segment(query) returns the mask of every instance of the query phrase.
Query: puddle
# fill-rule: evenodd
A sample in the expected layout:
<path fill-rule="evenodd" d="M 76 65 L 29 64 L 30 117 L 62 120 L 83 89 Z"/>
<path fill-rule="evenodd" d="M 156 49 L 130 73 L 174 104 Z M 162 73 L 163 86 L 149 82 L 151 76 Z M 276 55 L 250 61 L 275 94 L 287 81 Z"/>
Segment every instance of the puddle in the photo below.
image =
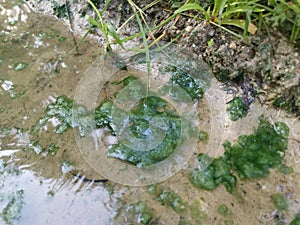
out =
<path fill-rule="evenodd" d="M 38 177 L 35 173 L 27 169 L 15 168 L 13 172 L 8 169 L 2 170 L 1 187 L 1 203 L 0 207 L 2 212 L 7 208 L 12 197 L 18 198 L 17 203 L 9 208 L 12 210 L 17 210 L 17 212 L 13 212 L 7 216 L 7 222 L 12 222 L 12 224 L 60 224 L 66 224 L 70 223 L 75 224 L 108 224 L 110 220 L 110 211 L 107 205 L 109 205 L 109 195 L 106 189 L 100 186 L 93 187 L 93 185 L 84 183 L 84 181 L 79 179 L 71 179 L 66 182 L 63 178 L 59 179 L 46 179 L 42 177 Z M 14 221 L 13 214 L 17 215 L 16 219 L 20 216 L 19 220 Z M 22 197 L 15 194 L 22 192 Z"/>
<path fill-rule="evenodd" d="M 283 162 L 294 169 L 293 173 L 285 175 L 273 169 L 267 178 L 249 181 L 238 181 L 238 192 L 235 196 L 227 192 L 223 186 L 212 192 L 194 188 L 188 178 L 189 171 L 197 166 L 195 153 L 188 154 L 189 163 L 173 171 L 171 176 L 165 177 L 155 186 L 132 187 L 124 185 L 126 177 L 104 183 L 96 182 L 109 176 L 98 171 L 106 165 L 96 160 L 93 168 L 85 161 L 77 141 L 81 140 L 75 130 L 70 129 L 62 134 L 54 134 L 59 121 L 55 118 L 41 127 L 41 131 L 34 137 L 30 134 L 30 130 L 43 116 L 47 106 L 55 102 L 56 98 L 63 95 L 80 103 L 93 94 L 93 86 L 85 87 L 82 78 L 97 68 L 97 59 L 101 58 L 103 52 L 97 44 L 91 41 L 84 42 L 79 49 L 80 54 L 68 53 L 74 46 L 73 39 L 68 27 L 54 19 L 31 11 L 29 7 L 16 1 L 0 1 L 0 18 L 3 22 L 0 26 L 0 154 L 1 159 L 0 172 L 0 209 L 3 219 L 0 223 L 25 225 L 30 224 L 183 224 L 288 224 L 300 210 L 300 121 L 281 112 L 260 105 L 258 101 L 252 104 L 248 116 L 234 122 L 230 120 L 226 112 L 226 104 L 232 97 L 223 90 L 222 85 L 212 78 L 198 109 L 201 128 L 209 134 L 209 141 L 197 143 L 198 151 L 209 153 L 213 156 L 221 156 L 224 150 L 221 144 L 226 140 L 235 143 L 238 136 L 251 133 L 258 124 L 258 117 L 263 113 L 271 122 L 278 121 L 284 122 L 290 127 L 289 145 Z M 275 193 L 283 193 L 287 200 L 289 209 L 281 211 L 274 207 L 271 197 Z M 93 100 L 88 102 L 90 108 L 97 106 L 107 93 L 94 93 Z M 95 138 L 99 138 L 96 133 L 94 137 L 90 136 L 86 143 L 81 141 L 81 145 L 89 144 L 90 148 L 95 148 Z M 120 73 L 113 79 L 120 80 L 128 75 Z M 105 89 L 109 92 L 108 97 L 112 96 L 113 84 Z M 97 77 L 97 73 L 92 73 L 93 77 L 88 77 L 87 83 Z M 100 64 L 100 69 L 105 73 L 107 68 Z M 144 68 L 136 66 L 131 73 Z M 85 160 L 93 160 L 93 156 Z"/>

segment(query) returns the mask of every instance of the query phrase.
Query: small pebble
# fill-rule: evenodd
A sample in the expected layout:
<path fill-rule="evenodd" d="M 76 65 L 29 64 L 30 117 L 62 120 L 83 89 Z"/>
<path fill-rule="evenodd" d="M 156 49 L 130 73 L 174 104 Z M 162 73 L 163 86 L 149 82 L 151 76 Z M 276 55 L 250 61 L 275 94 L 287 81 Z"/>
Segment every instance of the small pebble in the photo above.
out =
<path fill-rule="evenodd" d="M 213 30 L 210 30 L 208 34 L 212 37 L 214 36 L 215 30 L 211 29 Z"/>
<path fill-rule="evenodd" d="M 193 27 L 191 26 L 187 26 L 185 29 L 186 32 L 190 33 L 193 29 Z"/>
<path fill-rule="evenodd" d="M 277 94 L 275 93 L 270 93 L 267 98 L 267 100 L 272 100 L 276 98 Z"/>
<path fill-rule="evenodd" d="M 233 42 L 231 42 L 229 46 L 229 48 L 233 49 L 234 51 L 237 47 L 236 44 Z"/>

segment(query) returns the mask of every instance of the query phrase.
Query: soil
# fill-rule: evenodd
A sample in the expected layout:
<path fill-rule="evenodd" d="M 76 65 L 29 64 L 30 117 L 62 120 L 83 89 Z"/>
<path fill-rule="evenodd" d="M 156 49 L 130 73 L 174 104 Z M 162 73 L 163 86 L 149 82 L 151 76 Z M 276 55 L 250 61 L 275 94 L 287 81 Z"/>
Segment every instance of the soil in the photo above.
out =
<path fill-rule="evenodd" d="M 283 162 L 295 171 L 287 176 L 273 169 L 267 178 L 250 181 L 238 180 L 238 191 L 234 195 L 227 192 L 223 186 L 212 192 L 198 189 L 192 186 L 188 178 L 189 171 L 196 166 L 194 162 L 196 154 L 189 162 L 189 166 L 166 181 L 158 184 L 161 189 L 172 190 L 187 203 L 187 209 L 196 204 L 199 217 L 195 217 L 190 209 L 179 212 L 175 212 L 170 205 L 161 205 L 156 196 L 148 192 L 148 187 L 131 187 L 109 181 L 106 185 L 92 182 L 103 178 L 83 158 L 74 139 L 74 130 L 69 130 L 63 134 L 54 134 L 54 128 L 49 122 L 38 135 L 38 143 L 45 149 L 38 155 L 30 146 L 29 130 L 43 115 L 45 108 L 61 95 L 65 95 L 72 99 L 80 80 L 88 67 L 104 53 L 104 39 L 100 32 L 94 31 L 79 48 L 79 52 L 74 51 L 67 54 L 74 46 L 73 37 L 79 40 L 89 25 L 83 17 L 93 12 L 84 1 L 69 2 L 72 18 L 71 24 L 65 15 L 56 19 L 57 12 L 50 1 L 28 1 L 19 7 L 12 8 L 12 3 L 0 1 L 1 10 L 12 9 L 19 12 L 18 22 L 16 26 L 0 25 L 2 31 L 0 36 L 1 46 L 0 80 L 14 82 L 14 93 L 26 92 L 16 98 L 11 98 L 11 92 L 0 89 L 1 100 L 0 127 L 2 131 L 6 130 L 8 134 L 0 136 L 0 148 L 3 153 L 7 150 L 19 150 L 15 154 L 1 157 L 5 162 L 27 168 L 40 178 L 51 179 L 57 184 L 67 184 L 78 181 L 75 192 L 81 192 L 86 201 L 93 201 L 94 194 L 90 196 L 85 191 L 86 181 L 91 191 L 103 186 L 110 194 L 109 201 L 103 197 L 107 210 L 102 216 L 106 218 L 107 224 L 139 224 L 136 215 L 127 214 L 126 207 L 130 204 L 139 201 L 144 201 L 153 215 L 152 224 L 185 224 L 189 221 L 194 224 L 288 224 L 300 210 L 300 113 L 300 59 L 298 50 L 279 33 L 273 30 L 269 37 L 262 33 L 249 37 L 248 41 L 240 40 L 206 22 L 180 16 L 154 34 L 158 36 L 164 33 L 163 40 L 170 41 L 183 31 L 178 43 L 181 48 L 193 53 L 199 58 L 199 62 L 205 61 L 210 67 L 214 76 L 211 86 L 204 96 L 207 112 L 202 119 L 208 122 L 210 141 L 198 145 L 199 152 L 212 147 L 219 156 L 223 151 L 222 144 L 226 139 L 234 143 L 240 134 L 250 134 L 258 123 L 258 117 L 263 114 L 272 121 L 284 121 L 290 128 L 289 145 Z M 118 29 L 132 14 L 127 1 L 113 2 L 105 14 L 105 19 L 111 22 Z M 249 108 L 248 116 L 235 122 L 229 119 L 226 110 L 226 103 L 236 96 L 241 96 Z M 146 19 L 150 26 L 159 23 L 170 14 L 167 3 L 161 3 L 145 11 Z M 281 211 L 275 208 L 271 199 L 271 195 L 278 192 L 284 194 L 289 206 L 287 210 Z M 138 25 L 134 22 L 130 22 L 120 32 L 124 36 L 138 32 Z M 290 108 L 286 111 L 274 108 L 272 104 L 274 100 L 283 97 Z M 78 219 L 79 224 L 84 224 L 90 215 L 85 209 L 85 201 L 80 201 L 76 209 L 84 211 L 83 217 Z M 59 147 L 59 151 L 53 156 L 47 155 L 45 148 L 52 143 Z M 75 168 L 71 173 L 63 173 L 61 167 L 64 161 L 72 163 Z M 225 204 L 232 213 L 222 216 L 217 209 L 221 204 Z M 28 63 L 27 67 L 20 71 L 13 70 L 14 65 L 20 62 Z M 67 217 L 62 223 L 70 223 L 75 212 L 70 209 L 71 216 Z M 0 17 L 5 22 L 12 15 L 2 13 Z M 94 207 L 103 205 L 100 196 Z M 86 179 L 81 181 L 73 174 L 78 174 Z M 29 224 L 22 219 L 15 224 Z M 88 224 L 100 224 L 99 219 Z M 25 23 L 19 20 L 24 17 L 28 17 Z M 63 5 L 66 1 L 57 1 L 58 5 Z M 142 9 L 146 1 L 138 4 Z M 212 46 L 207 45 L 210 40 L 214 40 Z M 55 193 L 61 197 L 59 187 Z M 40 224 L 49 224 L 42 220 Z M 44 217 L 50 219 L 45 212 Z M 71 33 L 70 24 L 74 30 Z M 67 39 L 61 42 L 61 37 Z M 103 4 L 97 6 L 102 9 Z M 142 41 L 138 37 L 135 41 Z M 26 186 L 26 182 L 19 185 Z"/>

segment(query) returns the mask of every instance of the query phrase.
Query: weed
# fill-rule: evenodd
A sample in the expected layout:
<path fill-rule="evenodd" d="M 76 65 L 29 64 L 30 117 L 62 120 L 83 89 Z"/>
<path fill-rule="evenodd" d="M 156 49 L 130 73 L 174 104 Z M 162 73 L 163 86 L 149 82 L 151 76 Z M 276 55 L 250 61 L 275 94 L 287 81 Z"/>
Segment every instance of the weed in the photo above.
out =
<path fill-rule="evenodd" d="M 275 28 L 283 28 L 287 23 L 290 27 L 288 31 L 290 37 L 290 41 L 294 42 L 298 39 L 300 31 L 300 0 L 294 0 L 290 1 L 282 0 L 270 0 L 266 1 L 258 0 L 243 1 L 235 0 L 214 0 L 213 10 L 211 12 L 211 7 L 204 8 L 197 3 L 188 3 L 183 5 L 174 12 L 176 13 L 181 13 L 192 10 L 199 11 L 203 14 L 206 20 L 212 24 L 240 38 L 241 36 L 225 28 L 224 25 L 229 25 L 241 28 L 243 29 L 243 37 L 247 37 L 248 33 L 255 34 L 258 29 L 256 23 L 258 20 L 258 26 L 260 29 L 263 23 L 268 33 L 268 26 L 272 25 Z"/>
<path fill-rule="evenodd" d="M 100 11 L 98 1 L 92 0 L 88 0 L 89 5 L 95 13 L 97 18 L 88 16 L 87 19 L 91 25 L 80 41 L 70 52 L 78 48 L 86 37 L 94 28 L 98 28 L 104 36 L 106 43 L 106 49 L 109 53 L 112 49 L 111 45 L 116 44 L 124 48 L 124 43 L 138 37 L 142 37 L 143 43 L 140 48 L 130 50 L 145 53 L 147 58 L 147 72 L 150 73 L 149 68 L 149 60 L 150 62 L 149 48 L 153 45 L 148 43 L 151 38 L 155 44 L 166 34 L 166 30 L 160 37 L 156 38 L 154 34 L 166 25 L 172 22 L 175 18 L 178 19 L 178 15 L 182 15 L 191 17 L 191 14 L 185 14 L 191 11 L 199 12 L 193 18 L 207 21 L 211 24 L 241 39 L 247 38 L 248 34 L 253 35 L 264 27 L 268 34 L 270 25 L 271 26 L 288 34 L 291 42 L 295 42 L 299 38 L 300 28 L 300 0 L 251 0 L 247 1 L 243 0 L 218 0 L 210 1 L 188 0 L 183 1 L 177 0 L 169 0 L 170 12 L 168 16 L 162 20 L 160 24 L 152 27 L 147 24 L 145 18 L 145 11 L 149 9 L 160 2 L 160 0 L 156 0 L 141 8 L 132 0 L 127 0 L 132 9 L 133 13 L 117 30 L 110 22 L 104 20 L 103 15 L 111 4 L 111 0 L 106 0 L 104 6 Z M 121 38 L 118 33 L 132 20 L 135 20 L 138 25 L 140 31 L 127 37 Z M 70 13 L 68 10 L 68 1 L 62 5 L 54 5 L 55 14 L 59 17 L 68 17 L 70 21 Z M 243 34 L 236 33 L 230 28 L 225 26 L 233 26 L 243 30 Z M 174 40 L 175 42 L 183 33 L 182 31 Z"/>
<path fill-rule="evenodd" d="M 95 5 L 91 0 L 88 0 L 88 2 L 91 6 L 96 14 L 98 18 L 99 19 L 95 19 L 91 17 L 87 17 L 87 19 L 91 24 L 91 25 L 96 27 L 101 31 L 105 38 L 107 46 L 106 47 L 107 52 L 109 52 L 112 50 L 110 41 L 109 36 L 111 36 L 116 42 L 118 44 L 122 47 L 123 47 L 123 44 L 119 36 L 114 28 L 112 24 L 109 23 L 104 21 L 103 16 L 102 16 L 105 11 L 108 7 L 110 3 L 110 1 L 107 1 L 103 9 L 104 10 L 99 11 Z"/>
<path fill-rule="evenodd" d="M 205 9 L 197 3 L 190 3 L 186 4 L 179 8 L 176 12 L 181 13 L 190 10 L 194 10 L 202 12 L 204 15 L 206 20 L 212 24 L 217 26 L 233 34 L 233 32 L 227 29 L 224 29 L 223 25 L 230 25 L 238 27 L 244 29 L 244 36 L 247 36 L 248 32 L 251 34 L 256 34 L 257 28 L 251 21 L 253 13 L 257 13 L 265 11 L 270 9 L 263 5 L 258 3 L 259 0 L 246 1 L 226 0 L 214 0 L 214 6 L 212 12 L 210 7 Z M 235 34 L 235 36 L 242 37 L 240 36 Z"/>
<path fill-rule="evenodd" d="M 290 39 L 291 42 L 295 42 L 298 37 L 299 39 L 300 27 L 300 1 L 298 0 L 288 1 L 288 2 L 284 0 L 269 0 L 268 3 L 273 9 L 272 14 L 267 18 L 269 22 L 273 25 L 273 27 L 283 30 L 284 27 L 288 27 L 289 30 L 286 31 L 290 33 L 289 35 Z"/>

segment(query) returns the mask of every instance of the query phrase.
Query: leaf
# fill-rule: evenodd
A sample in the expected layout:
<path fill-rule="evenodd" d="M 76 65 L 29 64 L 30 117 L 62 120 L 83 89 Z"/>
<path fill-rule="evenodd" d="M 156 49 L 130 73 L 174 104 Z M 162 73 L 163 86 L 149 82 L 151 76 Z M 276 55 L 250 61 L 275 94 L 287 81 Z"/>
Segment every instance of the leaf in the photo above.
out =
<path fill-rule="evenodd" d="M 89 17 L 87 19 L 89 23 L 93 25 L 98 27 L 101 31 L 102 29 L 102 27 L 99 22 L 94 19 L 95 18 Z"/>
<path fill-rule="evenodd" d="M 299 6 L 300 2 L 299 1 L 294 3 L 290 2 L 287 2 L 283 0 L 278 0 L 284 5 L 285 5 L 292 10 L 297 14 L 299 15 L 300 13 L 300 4 Z"/>
<path fill-rule="evenodd" d="M 239 6 L 237 7 L 232 9 L 228 9 L 223 13 L 222 17 L 225 18 L 227 16 L 232 15 L 230 14 L 235 14 L 243 12 L 262 12 L 266 10 L 264 9 L 259 7 L 247 6 Z"/>
<path fill-rule="evenodd" d="M 108 23 L 106 24 L 108 31 L 109 35 L 113 37 L 115 40 L 117 44 L 118 44 L 124 49 L 122 41 L 114 28 L 112 24 Z"/>
<path fill-rule="evenodd" d="M 203 7 L 202 8 L 199 4 L 193 3 L 189 3 L 187 4 L 186 4 L 181 7 L 174 12 L 175 16 L 177 14 L 179 14 L 186 11 L 193 10 L 199 11 L 204 13 L 207 19 L 208 17 L 209 19 L 209 16 Z"/>
<path fill-rule="evenodd" d="M 222 25 L 230 25 L 238 27 L 244 29 L 245 27 L 245 25 L 246 21 L 241 19 L 227 19 L 221 22 Z M 257 29 L 257 28 L 254 24 L 250 22 L 248 28 L 248 32 L 253 35 L 256 33 Z"/>
<path fill-rule="evenodd" d="M 214 7 L 212 13 L 212 17 L 215 18 L 219 15 L 222 15 L 222 12 L 224 8 L 227 1 L 228 0 L 215 0 L 214 3 Z"/>

